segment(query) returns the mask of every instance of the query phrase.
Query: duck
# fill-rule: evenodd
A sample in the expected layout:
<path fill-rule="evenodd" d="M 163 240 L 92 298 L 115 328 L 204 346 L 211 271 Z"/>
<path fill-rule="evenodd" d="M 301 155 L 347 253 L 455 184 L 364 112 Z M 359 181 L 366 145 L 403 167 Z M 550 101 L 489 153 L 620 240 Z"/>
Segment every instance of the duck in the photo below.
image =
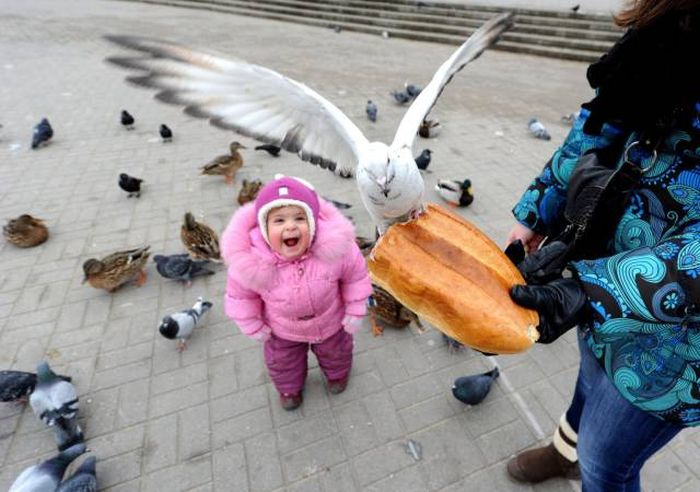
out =
<path fill-rule="evenodd" d="M 247 179 L 243 179 L 242 186 L 237 199 L 240 206 L 252 201 L 256 198 L 259 191 L 263 185 L 262 181 L 258 179 L 253 180 L 249 181 Z"/>
<path fill-rule="evenodd" d="M 201 175 L 208 175 L 212 176 L 219 175 L 224 176 L 225 182 L 228 184 L 233 184 L 236 172 L 243 166 L 243 159 L 241 155 L 238 151 L 240 149 L 245 149 L 247 148 L 237 141 L 235 141 L 230 144 L 230 155 L 222 155 L 218 156 L 201 168 Z"/>
<path fill-rule="evenodd" d="M 8 242 L 16 246 L 25 248 L 36 246 L 46 241 L 49 235 L 48 230 L 43 220 L 39 219 L 27 214 L 23 214 L 15 219 L 11 219 L 3 228 L 3 233 Z"/>
<path fill-rule="evenodd" d="M 88 282 L 93 288 L 106 290 L 111 293 L 130 281 L 134 281 L 137 286 L 141 286 L 145 283 L 147 276 L 144 268 L 150 255 L 149 245 L 143 247 L 129 250 L 115 252 L 99 260 L 93 258 L 86 260 L 83 264 L 84 279 L 82 283 Z"/>
<path fill-rule="evenodd" d="M 181 239 L 185 247 L 193 259 L 207 260 L 220 262 L 221 258 L 218 235 L 212 228 L 205 224 L 196 221 L 191 213 L 187 212 L 184 217 L 184 221 L 181 230 Z"/>
<path fill-rule="evenodd" d="M 377 323 L 377 319 L 390 326 L 397 328 L 405 328 L 413 322 L 421 333 L 426 330 L 415 313 L 404 306 L 394 297 L 387 291 L 373 283 L 373 292 L 370 297 L 368 307 L 371 323 L 372 334 L 377 337 L 383 333 L 383 328 Z"/>
<path fill-rule="evenodd" d="M 470 180 L 466 179 L 462 181 L 442 179 L 437 181 L 435 189 L 442 198 L 446 200 L 448 204 L 454 207 L 462 207 L 470 205 L 474 199 L 472 192 L 472 184 Z"/>
<path fill-rule="evenodd" d="M 423 138 L 433 138 L 437 136 L 441 131 L 441 127 L 440 122 L 436 119 L 424 119 L 421 123 L 419 127 L 418 132 L 419 136 Z"/>

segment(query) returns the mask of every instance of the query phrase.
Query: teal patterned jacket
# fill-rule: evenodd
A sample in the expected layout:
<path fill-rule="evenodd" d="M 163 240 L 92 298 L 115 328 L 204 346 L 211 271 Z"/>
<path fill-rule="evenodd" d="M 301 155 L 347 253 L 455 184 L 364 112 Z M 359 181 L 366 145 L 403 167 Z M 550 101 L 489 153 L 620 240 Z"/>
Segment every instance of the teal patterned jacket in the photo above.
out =
<path fill-rule="evenodd" d="M 592 324 L 582 328 L 589 346 L 612 382 L 625 398 L 639 408 L 664 420 L 688 426 L 700 425 L 700 102 L 691 116 L 662 143 L 658 157 L 652 168 L 644 174 L 641 184 L 629 199 L 614 236 L 609 243 L 610 257 L 573 262 L 570 266 L 582 282 L 594 314 Z M 569 135 L 538 177 L 531 184 L 513 210 L 516 220 L 535 231 L 546 235 L 562 218 L 568 180 L 579 156 L 588 150 L 606 147 L 617 137 L 624 138 L 619 129 L 605 125 L 599 136 L 583 133 L 583 125 L 589 113 L 583 110 Z M 628 144 L 637 138 L 633 133 L 627 139 Z"/>

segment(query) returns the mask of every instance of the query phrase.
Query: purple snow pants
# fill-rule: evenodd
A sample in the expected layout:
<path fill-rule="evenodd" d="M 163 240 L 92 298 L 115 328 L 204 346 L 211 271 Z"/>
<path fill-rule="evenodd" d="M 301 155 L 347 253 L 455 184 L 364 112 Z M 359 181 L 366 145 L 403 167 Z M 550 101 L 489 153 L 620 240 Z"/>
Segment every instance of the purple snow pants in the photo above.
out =
<path fill-rule="evenodd" d="M 309 347 L 316 356 L 320 367 L 327 380 L 340 380 L 348 377 L 352 364 L 353 336 L 341 329 L 339 331 L 327 339 L 317 344 L 290 341 L 277 337 L 273 334 L 264 344 L 264 354 L 265 362 L 272 380 L 279 393 L 297 394 L 303 389 L 307 373 L 307 356 Z"/>

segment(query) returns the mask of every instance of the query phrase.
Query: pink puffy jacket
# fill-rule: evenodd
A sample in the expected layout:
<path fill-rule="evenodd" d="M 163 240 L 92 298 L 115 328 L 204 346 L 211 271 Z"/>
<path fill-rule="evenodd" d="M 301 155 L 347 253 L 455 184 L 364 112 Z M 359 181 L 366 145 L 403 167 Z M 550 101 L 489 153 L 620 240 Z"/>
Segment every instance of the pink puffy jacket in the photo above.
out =
<path fill-rule="evenodd" d="M 372 290 L 365 261 L 356 243 L 353 225 L 332 204 L 320 198 L 320 209 L 315 238 L 309 250 L 299 259 L 292 261 L 286 260 L 271 250 L 260 233 L 253 203 L 246 204 L 235 213 L 222 236 L 222 255 L 228 267 L 228 278 L 225 299 L 225 313 L 237 323 L 244 335 L 255 336 L 266 326 L 271 327 L 274 334 L 281 338 L 294 341 L 317 343 L 330 337 L 342 328 L 341 322 L 345 315 L 363 317 L 366 313 L 366 302 Z"/>

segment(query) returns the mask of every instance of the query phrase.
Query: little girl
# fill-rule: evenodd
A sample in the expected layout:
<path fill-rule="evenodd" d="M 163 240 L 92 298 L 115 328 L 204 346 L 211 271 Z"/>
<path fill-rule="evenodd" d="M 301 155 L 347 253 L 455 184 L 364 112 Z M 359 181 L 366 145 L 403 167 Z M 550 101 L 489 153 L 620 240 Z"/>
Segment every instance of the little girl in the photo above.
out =
<path fill-rule="evenodd" d="M 302 402 L 302 392 L 307 372 L 307 355 L 309 348 L 313 351 L 327 380 L 329 393 L 338 394 L 346 389 L 352 362 L 353 334 L 359 330 L 366 311 L 366 302 L 372 290 L 364 258 L 356 244 L 354 229 L 350 221 L 337 211 L 333 205 L 318 197 L 312 186 L 299 178 L 281 177 L 263 186 L 254 203 L 248 203 L 236 212 L 222 237 L 222 252 L 228 267 L 228 279 L 225 300 L 225 313 L 236 322 L 243 333 L 264 343 L 264 358 L 271 378 L 279 393 L 282 407 L 287 410 L 296 409 Z"/>

